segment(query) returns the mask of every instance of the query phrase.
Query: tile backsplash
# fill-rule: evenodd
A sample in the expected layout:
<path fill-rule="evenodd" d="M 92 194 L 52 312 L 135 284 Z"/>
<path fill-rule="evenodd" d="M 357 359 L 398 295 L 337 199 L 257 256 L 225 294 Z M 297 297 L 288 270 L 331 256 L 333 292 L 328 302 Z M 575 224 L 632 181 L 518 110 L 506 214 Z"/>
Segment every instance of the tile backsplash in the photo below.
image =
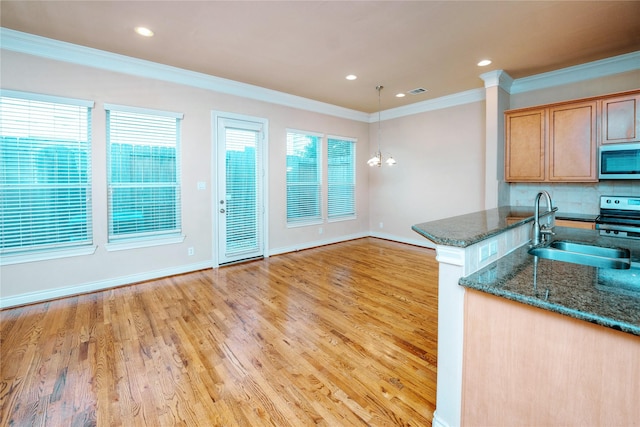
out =
<path fill-rule="evenodd" d="M 626 196 L 640 196 L 640 180 L 609 180 L 596 183 L 510 183 L 510 206 L 533 206 L 534 200 L 538 192 L 542 190 L 548 191 L 552 198 L 553 203 L 562 213 L 599 214 L 599 197 L 603 195 Z"/>

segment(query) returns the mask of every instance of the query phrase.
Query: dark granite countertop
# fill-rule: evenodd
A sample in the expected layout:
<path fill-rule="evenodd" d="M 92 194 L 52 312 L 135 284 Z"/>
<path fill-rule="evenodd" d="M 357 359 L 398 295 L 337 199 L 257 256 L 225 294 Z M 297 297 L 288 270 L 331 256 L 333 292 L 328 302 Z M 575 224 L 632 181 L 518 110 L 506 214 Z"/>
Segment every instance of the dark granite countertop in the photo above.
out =
<path fill-rule="evenodd" d="M 525 207 L 505 206 L 487 210 L 414 225 L 413 230 L 437 244 L 458 247 L 466 247 L 493 236 L 501 233 L 510 228 L 516 227 L 524 223 L 533 221 L 534 207 Z M 564 213 L 556 213 L 556 218 L 588 222 L 594 222 L 597 215 Z"/>
<path fill-rule="evenodd" d="M 529 217 L 513 214 L 520 209 L 507 206 L 478 212 L 423 223 L 412 226 L 413 230 L 437 244 L 458 247 L 466 247 L 493 236 L 499 234 L 508 229 L 533 220 L 533 216 Z"/>
<path fill-rule="evenodd" d="M 631 250 L 632 268 L 625 270 L 605 269 L 544 259 L 537 259 L 528 253 L 528 245 L 524 245 L 477 272 L 460 279 L 460 285 L 506 298 L 640 336 L 640 240 L 600 236 L 597 231 L 556 226 L 554 240 L 565 240 L 614 247 L 622 247 Z M 438 244 L 463 248 L 533 220 L 533 208 L 508 206 L 415 225 L 411 229 Z M 556 218 L 590 222 L 595 221 L 596 215 L 556 213 Z"/>
<path fill-rule="evenodd" d="M 597 231 L 576 229 L 557 226 L 554 239 L 595 244 L 601 246 L 628 248 L 631 252 L 632 268 L 625 270 L 605 269 L 538 258 L 528 254 L 529 245 L 525 245 L 475 273 L 460 279 L 460 285 L 509 299 L 636 335 L 640 335 L 640 241 L 631 239 L 600 236 Z"/>

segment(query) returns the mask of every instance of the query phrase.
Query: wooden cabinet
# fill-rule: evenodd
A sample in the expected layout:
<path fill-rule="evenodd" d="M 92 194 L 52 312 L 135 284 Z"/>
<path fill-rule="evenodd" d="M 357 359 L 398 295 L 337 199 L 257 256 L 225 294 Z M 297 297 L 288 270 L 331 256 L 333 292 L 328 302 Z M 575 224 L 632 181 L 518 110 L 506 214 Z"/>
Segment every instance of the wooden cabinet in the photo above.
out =
<path fill-rule="evenodd" d="M 569 426 L 602 425 L 617 426 L 637 425 L 640 415 L 638 400 L 640 393 L 640 337 L 473 290 L 466 290 L 465 295 L 465 308 L 461 424 L 470 426 L 511 425 L 546 426 L 558 425 Z"/>
<path fill-rule="evenodd" d="M 522 112 L 507 113 L 505 117 L 506 140 L 505 155 L 505 177 L 506 181 L 540 182 L 545 180 L 545 152 L 547 144 L 546 123 L 547 110 L 543 109 L 535 109 Z"/>
<path fill-rule="evenodd" d="M 629 142 L 640 140 L 640 93 L 631 93 L 623 95 L 604 99 L 601 102 L 601 144 Z"/>
<path fill-rule="evenodd" d="M 552 107 L 510 111 L 505 113 L 506 144 L 505 149 L 505 179 L 509 182 L 597 182 L 597 101 L 585 101 L 558 105 Z"/>
<path fill-rule="evenodd" d="M 558 226 L 575 228 L 584 229 L 588 229 L 595 230 L 595 222 L 588 222 L 571 220 L 555 219 L 555 225 Z"/>
<path fill-rule="evenodd" d="M 598 182 L 597 163 L 597 135 L 596 131 L 597 115 L 597 102 L 591 101 L 553 107 L 549 109 L 549 118 L 548 181 L 557 182 Z"/>

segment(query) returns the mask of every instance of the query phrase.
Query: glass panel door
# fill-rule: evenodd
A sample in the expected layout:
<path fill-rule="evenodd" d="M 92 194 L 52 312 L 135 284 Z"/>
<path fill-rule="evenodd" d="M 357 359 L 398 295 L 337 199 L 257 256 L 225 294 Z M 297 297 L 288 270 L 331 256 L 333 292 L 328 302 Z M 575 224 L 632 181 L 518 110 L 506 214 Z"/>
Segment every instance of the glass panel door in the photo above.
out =
<path fill-rule="evenodd" d="M 218 117 L 218 182 L 217 189 L 218 199 L 214 208 L 218 219 L 218 265 L 264 256 L 263 230 L 264 226 L 262 145 L 264 132 L 262 123 L 229 118 Z"/>

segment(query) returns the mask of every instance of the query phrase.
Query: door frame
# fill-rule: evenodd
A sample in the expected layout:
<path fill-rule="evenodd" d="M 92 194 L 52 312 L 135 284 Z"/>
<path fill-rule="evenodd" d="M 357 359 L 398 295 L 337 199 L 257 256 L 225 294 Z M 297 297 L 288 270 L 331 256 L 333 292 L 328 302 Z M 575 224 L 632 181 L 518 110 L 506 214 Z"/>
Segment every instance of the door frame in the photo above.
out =
<path fill-rule="evenodd" d="M 226 119 L 245 121 L 249 122 L 260 123 L 263 129 L 262 153 L 262 171 L 263 175 L 262 184 L 262 194 L 263 206 L 262 221 L 261 225 L 262 229 L 262 250 L 264 258 L 268 258 L 269 236 L 268 232 L 269 216 L 269 197 L 268 193 L 269 185 L 268 161 L 269 155 L 268 145 L 269 137 L 269 123 L 268 119 L 260 117 L 234 113 L 213 110 L 211 114 L 211 129 L 212 133 L 211 146 L 211 206 L 212 240 L 212 264 L 214 269 L 220 266 L 218 249 L 219 229 L 218 200 L 220 200 L 220 194 L 218 194 L 219 181 L 220 173 L 218 169 L 218 146 L 219 142 L 218 133 L 221 120 Z"/>

